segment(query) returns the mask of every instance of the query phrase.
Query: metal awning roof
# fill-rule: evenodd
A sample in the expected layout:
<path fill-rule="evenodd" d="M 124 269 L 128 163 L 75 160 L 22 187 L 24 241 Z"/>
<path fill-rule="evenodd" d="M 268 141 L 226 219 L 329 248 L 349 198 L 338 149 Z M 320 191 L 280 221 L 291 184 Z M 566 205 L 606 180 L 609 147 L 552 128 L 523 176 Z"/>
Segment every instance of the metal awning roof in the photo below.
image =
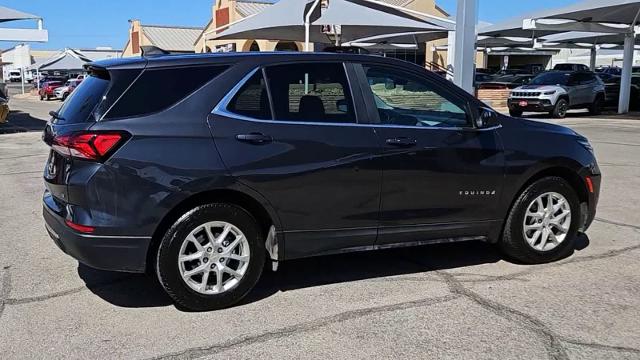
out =
<path fill-rule="evenodd" d="M 50 59 L 44 63 L 39 66 L 39 71 L 82 71 L 85 64 L 91 62 L 91 60 L 83 55 L 71 49 L 64 49 L 66 50 Z"/>
<path fill-rule="evenodd" d="M 323 26 L 330 25 L 340 26 L 340 37 L 343 42 L 379 35 L 406 31 L 435 30 L 439 31 L 452 30 L 454 26 L 452 22 L 430 18 L 424 20 L 418 16 L 377 3 L 364 0 L 332 0 L 329 4 L 328 8 L 321 12 L 320 6 L 317 6 L 310 18 L 310 42 L 327 43 L 333 42 L 322 31 Z M 223 39 L 263 39 L 297 41 L 304 41 L 305 35 L 304 30 L 305 16 L 312 8 L 314 0 L 281 0 L 260 13 L 230 26 L 219 34 L 208 38 Z"/>
<path fill-rule="evenodd" d="M 329 7 L 324 11 L 319 19 L 313 22 L 314 25 L 341 25 L 341 38 L 346 39 L 359 39 L 373 36 L 412 31 L 451 31 L 455 29 L 454 23 L 444 19 L 424 18 L 384 5 L 363 0 L 331 0 Z"/>
<path fill-rule="evenodd" d="M 625 34 L 598 33 L 586 32 L 568 32 L 552 35 L 541 38 L 540 40 L 543 45 L 551 43 L 556 44 L 565 44 L 569 45 L 574 44 L 597 45 L 620 45 L 624 44 Z M 640 45 L 640 37 L 636 36 L 636 44 Z"/>
<path fill-rule="evenodd" d="M 39 16 L 20 11 L 2 6 L 0 6 L 0 22 L 4 22 L 20 20 L 32 20 L 41 19 L 41 17 Z"/>
<path fill-rule="evenodd" d="M 313 1 L 311 0 L 280 0 L 279 2 L 266 8 L 261 12 L 253 16 L 247 17 L 240 21 L 219 32 L 218 34 L 212 33 L 207 36 L 207 39 L 264 39 L 277 40 L 300 41 L 304 41 L 304 16 L 308 12 Z M 321 32 L 321 26 L 315 26 L 310 33 L 312 42 L 326 42 L 326 37 Z M 311 18 L 312 21 L 320 17 L 320 7 L 318 6 Z"/>
<path fill-rule="evenodd" d="M 202 28 L 194 27 L 163 26 L 159 25 L 143 25 L 141 27 L 144 34 L 153 45 L 170 52 L 193 52 L 193 44 L 202 32 Z"/>
<path fill-rule="evenodd" d="M 523 25 L 524 17 L 514 17 L 499 23 L 485 26 L 479 28 L 478 34 L 482 36 L 501 38 L 511 37 L 518 38 L 527 38 L 531 39 L 535 37 L 540 37 L 557 33 L 561 31 L 536 30 L 523 29 Z"/>
<path fill-rule="evenodd" d="M 640 0 L 587 0 L 571 5 L 555 9 L 546 10 L 528 17 L 532 19 L 560 19 L 571 20 L 581 22 L 608 23 L 615 24 L 625 24 L 630 25 L 638 22 L 638 14 L 640 11 Z"/>

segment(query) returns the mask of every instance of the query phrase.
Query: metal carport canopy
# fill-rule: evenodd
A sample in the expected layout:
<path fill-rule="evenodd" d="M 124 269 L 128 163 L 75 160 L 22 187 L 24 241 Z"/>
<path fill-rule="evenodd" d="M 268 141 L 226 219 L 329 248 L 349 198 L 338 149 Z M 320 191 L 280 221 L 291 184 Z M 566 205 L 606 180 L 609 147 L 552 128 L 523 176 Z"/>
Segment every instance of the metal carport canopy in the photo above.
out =
<path fill-rule="evenodd" d="M 345 42 L 365 37 L 384 34 L 392 32 L 433 30 L 438 31 L 448 31 L 453 30 L 453 22 L 444 19 L 424 18 L 374 2 L 363 0 L 332 0 L 329 4 L 328 8 L 321 13 L 318 0 L 280 0 L 280 1 L 256 15 L 231 25 L 216 36 L 210 36 L 216 40 L 245 38 L 252 39 L 264 39 L 298 41 L 305 41 L 305 23 L 309 20 L 310 29 L 309 34 L 309 41 L 323 43 L 333 43 L 322 31 L 322 27 L 328 25 L 340 26 L 341 40 Z"/>
<path fill-rule="evenodd" d="M 0 41 L 25 41 L 46 42 L 48 39 L 48 32 L 42 28 L 43 24 L 43 19 L 39 16 L 20 11 L 2 6 L 0 6 L 0 23 L 23 20 L 36 20 L 38 25 L 37 29 L 23 28 L 0 28 Z"/>
<path fill-rule="evenodd" d="M 624 50 L 620 97 L 618 113 L 628 113 L 631 88 L 631 80 L 635 43 L 635 29 L 640 17 L 640 0 L 588 0 L 572 5 L 542 12 L 523 20 L 522 28 L 537 31 L 555 30 L 572 31 L 580 31 L 604 33 L 613 33 L 624 34 Z"/>

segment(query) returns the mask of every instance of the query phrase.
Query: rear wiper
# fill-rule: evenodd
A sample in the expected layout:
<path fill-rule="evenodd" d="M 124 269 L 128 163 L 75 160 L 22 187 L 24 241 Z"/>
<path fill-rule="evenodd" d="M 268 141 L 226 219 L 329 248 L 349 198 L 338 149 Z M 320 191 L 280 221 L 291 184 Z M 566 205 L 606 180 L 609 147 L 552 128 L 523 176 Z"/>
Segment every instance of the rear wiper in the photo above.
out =
<path fill-rule="evenodd" d="M 58 120 L 64 120 L 64 119 L 58 112 L 54 111 L 50 111 L 49 114 L 51 116 L 55 119 Z"/>

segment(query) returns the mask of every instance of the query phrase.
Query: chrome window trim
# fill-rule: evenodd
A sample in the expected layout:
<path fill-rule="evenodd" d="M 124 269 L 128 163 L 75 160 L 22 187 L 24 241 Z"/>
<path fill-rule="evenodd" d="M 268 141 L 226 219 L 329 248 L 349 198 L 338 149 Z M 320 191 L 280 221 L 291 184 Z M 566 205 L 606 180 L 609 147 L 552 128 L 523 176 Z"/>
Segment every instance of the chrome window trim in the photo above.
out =
<path fill-rule="evenodd" d="M 493 130 L 503 127 L 500 124 L 490 128 L 484 128 L 480 129 L 471 127 L 426 127 L 386 124 L 356 123 L 343 123 L 321 122 L 300 121 L 280 120 L 269 120 L 257 119 L 231 112 L 227 108 L 229 104 L 242 87 L 259 71 L 261 71 L 262 66 L 258 66 L 245 75 L 218 103 L 214 108 L 211 113 L 217 115 L 238 120 L 259 123 L 294 125 L 327 126 L 356 127 L 400 128 L 405 129 L 428 130 L 472 131 L 476 132 Z"/>

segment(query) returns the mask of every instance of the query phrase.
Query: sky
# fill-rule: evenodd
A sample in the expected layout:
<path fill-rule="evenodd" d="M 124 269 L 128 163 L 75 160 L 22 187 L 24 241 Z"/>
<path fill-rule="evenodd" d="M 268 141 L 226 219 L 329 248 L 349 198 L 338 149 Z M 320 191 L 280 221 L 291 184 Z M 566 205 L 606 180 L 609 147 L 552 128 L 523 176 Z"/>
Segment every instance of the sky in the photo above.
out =
<path fill-rule="evenodd" d="M 35 49 L 90 48 L 105 46 L 122 49 L 127 41 L 129 19 L 140 19 L 143 24 L 179 25 L 190 26 L 204 26 L 210 19 L 213 0 L 109 0 L 103 1 L 67 0 L 0 0 L 0 5 L 44 17 L 45 27 L 49 32 L 49 42 L 41 44 L 30 44 Z M 521 16 L 536 10 L 559 7 L 577 2 L 577 0 L 479 0 L 479 20 L 496 23 L 514 16 Z M 456 12 L 456 0 L 436 0 L 436 3 L 452 15 Z M 21 27 L 35 27 L 35 22 L 12 22 L 2 26 Z M 16 43 L 0 42 L 0 50 L 12 47 Z"/>

